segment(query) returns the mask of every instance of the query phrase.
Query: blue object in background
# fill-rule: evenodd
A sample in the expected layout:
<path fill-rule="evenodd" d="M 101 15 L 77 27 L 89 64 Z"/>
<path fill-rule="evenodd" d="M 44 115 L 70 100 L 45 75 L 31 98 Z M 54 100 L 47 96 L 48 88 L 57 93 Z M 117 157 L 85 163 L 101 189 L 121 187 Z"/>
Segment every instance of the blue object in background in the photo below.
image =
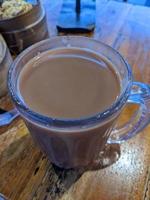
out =
<path fill-rule="evenodd" d="M 36 5 L 37 4 L 37 0 L 25 0 L 28 2 L 32 4 L 32 5 Z"/>
<path fill-rule="evenodd" d="M 63 2 L 57 25 L 57 28 L 59 32 L 70 33 L 88 33 L 94 31 L 95 25 L 96 4 L 96 0 L 63 0 Z"/>
<path fill-rule="evenodd" d="M 117 0 L 115 1 L 123 2 L 127 2 L 133 4 L 146 6 L 150 6 L 150 0 Z"/>

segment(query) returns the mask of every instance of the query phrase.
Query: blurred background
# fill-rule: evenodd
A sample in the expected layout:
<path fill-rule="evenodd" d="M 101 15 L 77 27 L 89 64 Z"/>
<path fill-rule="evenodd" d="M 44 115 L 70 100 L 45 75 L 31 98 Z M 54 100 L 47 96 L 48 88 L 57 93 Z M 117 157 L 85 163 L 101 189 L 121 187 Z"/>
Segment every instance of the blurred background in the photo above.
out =
<path fill-rule="evenodd" d="M 126 2 L 139 5 L 150 6 L 150 0 L 115 0 L 121 2 Z"/>

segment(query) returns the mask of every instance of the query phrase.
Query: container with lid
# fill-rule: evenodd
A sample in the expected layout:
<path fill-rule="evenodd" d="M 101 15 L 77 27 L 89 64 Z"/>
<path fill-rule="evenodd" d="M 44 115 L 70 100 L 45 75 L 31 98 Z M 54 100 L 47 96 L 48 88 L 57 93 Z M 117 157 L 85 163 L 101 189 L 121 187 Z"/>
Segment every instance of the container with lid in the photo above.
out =
<path fill-rule="evenodd" d="M 9 67 L 10 66 L 12 62 L 12 58 L 5 42 L 2 36 L 0 34 L 0 97 L 1 97 L 6 94 L 7 90 L 7 74 Z"/>
<path fill-rule="evenodd" d="M 17 54 L 29 46 L 44 39 L 48 38 L 48 31 L 46 19 L 46 14 L 44 9 L 41 5 L 39 0 L 36 0 L 36 3 L 35 0 L 32 9 L 25 13 L 11 18 L 5 19 L 1 19 L 0 22 L 0 31 L 5 39 L 10 50 L 13 54 Z"/>

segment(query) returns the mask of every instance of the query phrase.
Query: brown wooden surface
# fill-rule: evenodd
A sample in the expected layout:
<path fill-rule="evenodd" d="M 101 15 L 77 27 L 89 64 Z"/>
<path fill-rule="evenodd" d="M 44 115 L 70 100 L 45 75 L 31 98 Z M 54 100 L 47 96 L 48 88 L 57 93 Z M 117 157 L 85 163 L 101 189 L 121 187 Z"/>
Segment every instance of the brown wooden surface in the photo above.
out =
<path fill-rule="evenodd" d="M 150 200 L 150 126 L 144 129 L 139 135 L 127 142 L 121 145 L 121 157 L 116 163 L 104 169 L 93 171 L 87 171 L 83 173 L 83 171 L 63 171 L 51 165 L 46 158 L 34 144 L 22 120 L 19 118 L 10 125 L 6 127 L 0 128 L 0 192 L 6 195 L 11 200 Z M 113 1 L 106 2 L 103 0 L 97 0 L 97 12 L 95 33 L 91 36 L 110 45 L 122 53 L 131 65 L 133 69 L 134 75 L 136 80 L 150 83 L 150 8 L 138 6 L 134 6 L 130 4 L 120 3 Z M 50 36 L 58 34 L 55 27 L 61 5 L 59 0 L 55 1 L 43 0 L 46 7 Z M 0 106 L 9 110 L 12 106 L 8 97 L 4 97 L 0 102 Z M 124 113 L 122 120 L 127 120 L 130 115 L 131 110 L 130 106 Z"/>

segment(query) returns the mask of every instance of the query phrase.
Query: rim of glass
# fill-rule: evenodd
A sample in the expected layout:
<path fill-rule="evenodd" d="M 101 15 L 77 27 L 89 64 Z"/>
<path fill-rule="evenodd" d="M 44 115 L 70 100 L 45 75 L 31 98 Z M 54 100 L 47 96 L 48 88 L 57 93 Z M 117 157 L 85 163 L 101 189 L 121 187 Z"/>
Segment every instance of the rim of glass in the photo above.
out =
<path fill-rule="evenodd" d="M 81 36 L 57 36 L 39 42 L 29 47 L 20 54 L 17 57 L 11 66 L 8 73 L 8 86 L 10 95 L 17 108 L 23 116 L 27 119 L 44 126 L 54 128 L 68 128 L 87 127 L 97 123 L 103 122 L 107 119 L 112 116 L 119 111 L 126 102 L 129 96 L 131 87 L 132 87 L 132 73 L 131 69 L 129 65 L 118 51 L 114 49 L 110 46 L 102 42 L 95 39 Z M 25 55 L 30 52 L 34 49 L 43 45 L 44 44 L 53 40 L 64 39 L 62 38 L 67 39 L 65 38 L 73 39 L 75 40 L 79 38 L 82 39 L 87 39 L 87 43 L 90 40 L 95 41 L 95 42 L 108 48 L 112 51 L 117 55 L 119 56 L 127 70 L 127 77 L 128 83 L 126 87 L 123 92 L 119 95 L 115 102 L 102 112 L 99 112 L 91 116 L 88 116 L 84 118 L 74 118 L 76 119 L 70 118 L 72 119 L 64 118 L 54 118 L 42 115 L 30 109 L 22 100 L 21 96 L 20 96 L 15 88 L 15 86 L 12 75 L 14 70 L 17 65 L 17 64 L 24 56 Z"/>

